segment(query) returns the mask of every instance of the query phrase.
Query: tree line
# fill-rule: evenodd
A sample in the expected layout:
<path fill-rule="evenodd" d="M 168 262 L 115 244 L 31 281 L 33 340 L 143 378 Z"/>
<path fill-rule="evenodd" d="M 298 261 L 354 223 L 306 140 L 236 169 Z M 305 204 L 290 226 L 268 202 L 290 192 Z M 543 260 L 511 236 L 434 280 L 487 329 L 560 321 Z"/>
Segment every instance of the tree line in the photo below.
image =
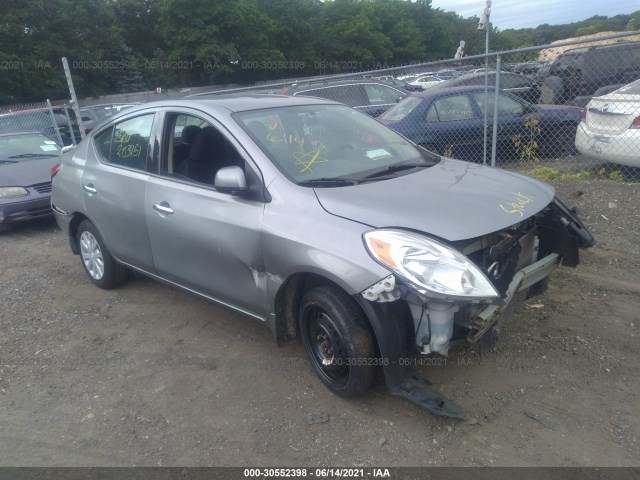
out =
<path fill-rule="evenodd" d="M 40 101 L 44 98 L 67 98 L 68 92 L 60 58 L 67 57 L 79 98 L 162 88 L 177 88 L 228 83 L 247 83 L 255 81 L 374 69 L 453 57 L 460 40 L 466 40 L 465 55 L 484 53 L 484 32 L 477 30 L 478 17 L 463 18 L 455 13 L 432 8 L 430 0 L 59 0 L 2 0 L 0 7 L 0 104 Z M 503 50 L 543 44 L 569 37 L 604 31 L 634 30 L 640 23 L 640 12 L 610 18 L 601 16 L 565 25 L 541 25 L 536 28 L 501 31 L 492 27 L 491 50 Z"/>

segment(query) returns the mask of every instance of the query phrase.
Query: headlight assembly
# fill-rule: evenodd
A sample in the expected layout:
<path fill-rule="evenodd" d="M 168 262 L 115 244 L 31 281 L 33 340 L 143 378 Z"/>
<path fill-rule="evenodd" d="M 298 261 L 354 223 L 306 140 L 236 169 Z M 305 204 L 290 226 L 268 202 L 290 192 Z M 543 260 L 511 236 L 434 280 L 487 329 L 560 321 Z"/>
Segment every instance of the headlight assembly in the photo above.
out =
<path fill-rule="evenodd" d="M 0 187 L 0 197 L 6 197 L 21 196 L 28 195 L 28 191 L 23 187 L 14 186 L 12 187 Z"/>
<path fill-rule="evenodd" d="M 459 252 L 439 242 L 424 236 L 410 232 L 383 229 L 364 233 L 364 240 L 366 247 L 374 259 L 392 271 L 405 279 L 424 293 L 430 293 L 441 296 L 472 300 L 498 298 L 499 294 L 481 270 Z"/>

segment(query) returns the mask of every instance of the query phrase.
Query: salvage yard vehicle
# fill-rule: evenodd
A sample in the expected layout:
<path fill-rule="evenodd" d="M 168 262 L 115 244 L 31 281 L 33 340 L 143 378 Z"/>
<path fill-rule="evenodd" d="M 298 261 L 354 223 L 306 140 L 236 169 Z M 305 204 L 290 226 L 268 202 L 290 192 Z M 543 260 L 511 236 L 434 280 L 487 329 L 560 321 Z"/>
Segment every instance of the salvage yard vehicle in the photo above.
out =
<path fill-rule="evenodd" d="M 40 132 L 0 133 L 0 231 L 7 230 L 11 225 L 53 215 L 50 205 L 51 187 L 51 168 L 57 164 L 61 148 L 58 144 Z"/>
<path fill-rule="evenodd" d="M 585 156 L 603 161 L 634 167 L 640 167 L 640 79 L 603 96 L 593 98 L 588 104 L 583 119 L 578 128 L 575 141 L 578 151 Z"/>
<path fill-rule="evenodd" d="M 558 265 L 577 266 L 579 248 L 594 245 L 594 238 L 549 186 L 528 177 L 442 157 L 422 149 L 365 114 L 335 102 L 316 98 L 257 95 L 157 102 L 129 109 L 92 131 L 74 152 L 63 154 L 61 167 L 53 179 L 52 205 L 57 220 L 92 283 L 107 290 L 124 284 L 130 269 L 239 311 L 269 326 L 279 344 L 300 338 L 314 372 L 331 391 L 346 398 L 365 393 L 373 384 L 375 371 L 381 367 L 388 389 L 433 413 L 465 419 L 465 409 L 445 398 L 412 371 L 409 354 L 445 355 L 454 340 L 477 342 L 499 328 L 521 301 L 544 290 L 549 275 Z"/>
<path fill-rule="evenodd" d="M 28 131 L 40 131 L 52 140 L 65 145 L 72 145 L 74 142 L 79 143 L 82 139 L 79 128 L 75 120 L 75 113 L 73 109 L 62 107 L 53 107 L 53 117 L 47 108 L 39 108 L 27 110 L 21 110 L 8 113 L 0 114 L 0 133 L 16 133 Z"/>
<path fill-rule="evenodd" d="M 459 159 L 477 162 L 483 161 L 485 107 L 485 89 L 480 86 L 445 87 L 449 81 L 426 91 L 412 94 L 380 116 L 380 121 L 420 145 L 432 151 Z M 534 137 L 536 144 L 536 154 L 543 157 L 553 157 L 575 153 L 574 141 L 577 127 L 581 120 L 582 111 L 578 107 L 551 105 L 533 105 L 510 93 L 498 90 L 497 119 L 498 123 L 496 149 L 498 159 L 503 162 L 520 159 L 521 153 L 519 139 Z M 488 107 L 487 115 L 489 123 L 493 124 L 495 88 L 488 87 Z M 491 150 L 490 140 L 487 150 Z"/>

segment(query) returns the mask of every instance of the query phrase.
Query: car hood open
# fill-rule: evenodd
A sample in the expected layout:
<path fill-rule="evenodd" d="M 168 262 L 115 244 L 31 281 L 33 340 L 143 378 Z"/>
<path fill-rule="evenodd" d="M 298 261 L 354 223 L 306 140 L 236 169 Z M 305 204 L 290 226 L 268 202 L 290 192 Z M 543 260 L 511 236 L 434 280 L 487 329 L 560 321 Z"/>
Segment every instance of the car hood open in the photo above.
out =
<path fill-rule="evenodd" d="M 0 186 L 28 186 L 51 181 L 51 169 L 55 164 L 60 162 L 60 158 L 56 156 L 52 157 L 36 158 L 27 160 L 23 160 L 17 163 L 0 164 Z"/>
<path fill-rule="evenodd" d="M 450 241 L 458 241 L 477 237 L 503 229 L 530 217 L 544 208 L 552 201 L 555 193 L 552 187 L 531 178 L 509 172 L 451 159 L 444 159 L 435 166 L 396 178 L 346 187 L 326 188 L 316 188 L 315 193 L 322 206 L 328 213 L 378 228 L 393 227 L 412 229 Z"/>

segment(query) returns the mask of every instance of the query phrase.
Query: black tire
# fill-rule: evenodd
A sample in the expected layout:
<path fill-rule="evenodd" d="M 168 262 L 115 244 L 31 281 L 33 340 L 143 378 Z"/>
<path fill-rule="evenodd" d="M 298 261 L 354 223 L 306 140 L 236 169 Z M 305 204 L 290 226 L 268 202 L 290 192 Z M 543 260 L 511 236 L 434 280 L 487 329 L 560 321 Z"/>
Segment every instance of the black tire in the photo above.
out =
<path fill-rule="evenodd" d="M 321 286 L 309 290 L 302 299 L 300 310 L 300 328 L 302 340 L 309 360 L 315 372 L 326 386 L 334 393 L 343 397 L 351 397 L 363 394 L 370 389 L 374 381 L 375 367 L 375 350 L 372 336 L 366 325 L 365 319 L 355 303 L 345 292 L 330 286 Z"/>
<path fill-rule="evenodd" d="M 99 233 L 94 225 L 89 220 L 85 220 L 80 223 L 76 236 L 80 253 L 81 263 L 85 271 L 93 283 L 97 286 L 103 289 L 112 289 L 118 287 L 124 283 L 128 276 L 128 269 L 117 263 L 113 258 L 107 249 Z"/>

